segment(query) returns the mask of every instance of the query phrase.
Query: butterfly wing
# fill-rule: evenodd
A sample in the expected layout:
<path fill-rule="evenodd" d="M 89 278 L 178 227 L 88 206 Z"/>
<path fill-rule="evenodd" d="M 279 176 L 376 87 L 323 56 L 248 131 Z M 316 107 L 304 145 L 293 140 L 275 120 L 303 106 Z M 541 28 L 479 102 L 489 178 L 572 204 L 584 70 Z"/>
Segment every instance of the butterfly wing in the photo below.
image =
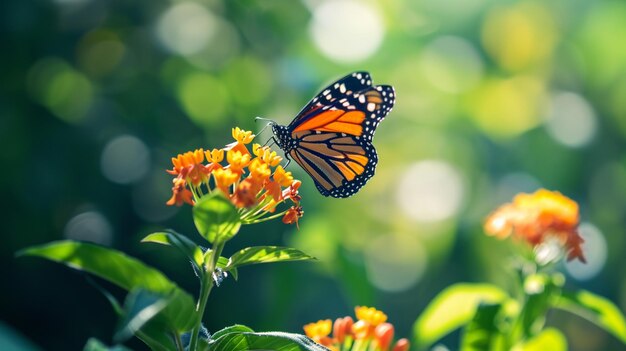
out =
<path fill-rule="evenodd" d="M 369 73 L 360 71 L 352 73 L 340 79 L 326 87 L 305 106 L 296 116 L 289 126 L 291 127 L 296 124 L 301 123 L 303 119 L 311 118 L 311 113 L 324 106 L 330 105 L 338 98 L 351 95 L 355 92 L 358 92 L 366 89 L 372 87 L 372 80 Z"/>
<path fill-rule="evenodd" d="M 323 91 L 309 105 L 313 106 L 297 117 L 289 126 L 291 140 L 297 140 L 296 146 L 287 152 L 313 179 L 323 196 L 348 197 L 354 194 L 373 176 L 377 162 L 377 154 L 371 142 L 377 126 L 391 110 L 395 101 L 395 92 L 392 86 L 371 86 L 371 79 L 368 74 L 363 85 L 355 73 L 339 80 L 338 95 L 332 95 L 336 91 L 328 88 Z M 358 91 L 346 90 L 352 88 L 364 88 Z M 324 97 L 325 103 L 321 103 L 320 96 Z M 333 96 L 327 100 L 325 96 Z M 336 83 L 330 87 L 336 87 Z"/>
<path fill-rule="evenodd" d="M 377 155 L 373 146 L 369 143 L 359 142 L 356 138 L 340 133 L 319 133 L 308 131 L 299 133 L 300 140 L 298 147 L 293 149 L 289 153 L 290 157 L 298 163 L 312 178 L 321 194 L 325 196 L 342 197 L 349 197 L 355 193 L 373 176 L 377 160 Z"/>

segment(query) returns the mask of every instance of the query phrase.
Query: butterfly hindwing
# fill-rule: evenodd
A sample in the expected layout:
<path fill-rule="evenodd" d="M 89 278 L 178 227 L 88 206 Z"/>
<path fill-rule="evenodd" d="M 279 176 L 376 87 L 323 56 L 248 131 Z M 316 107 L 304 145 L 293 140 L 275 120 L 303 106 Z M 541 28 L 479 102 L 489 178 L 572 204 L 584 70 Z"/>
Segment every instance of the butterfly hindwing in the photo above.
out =
<path fill-rule="evenodd" d="M 348 197 L 355 193 L 373 176 L 377 160 L 377 154 L 371 143 L 360 141 L 353 137 L 340 133 L 314 133 L 308 132 L 298 133 L 299 145 L 289 152 L 290 157 L 300 165 L 314 180 L 318 189 L 323 196 Z"/>

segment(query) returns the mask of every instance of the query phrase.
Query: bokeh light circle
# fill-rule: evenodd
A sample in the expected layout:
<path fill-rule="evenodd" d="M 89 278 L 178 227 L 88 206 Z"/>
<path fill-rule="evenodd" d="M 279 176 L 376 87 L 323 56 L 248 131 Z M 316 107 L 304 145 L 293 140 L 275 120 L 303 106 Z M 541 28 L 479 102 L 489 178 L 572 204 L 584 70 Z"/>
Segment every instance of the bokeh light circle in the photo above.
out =
<path fill-rule="evenodd" d="M 157 37 L 165 48 L 170 51 L 182 55 L 189 55 L 197 53 L 203 50 L 209 43 L 213 37 L 216 29 L 216 22 L 213 15 L 203 6 L 194 2 L 181 2 L 172 6 L 163 13 L 159 19 L 157 24 L 156 31 Z"/>
<path fill-rule="evenodd" d="M 447 162 L 439 160 L 425 160 L 414 164 L 405 172 L 400 181 L 396 194 L 398 205 L 406 215 L 415 220 L 425 222 L 434 222 L 447 219 L 458 213 L 464 198 L 464 186 L 461 174 L 456 168 Z"/>
<path fill-rule="evenodd" d="M 79 214 L 69 220 L 64 229 L 64 234 L 65 238 L 73 240 L 88 241 L 107 246 L 111 245 L 113 237 L 113 231 L 111 225 L 104 215 L 96 211 L 88 211 Z"/>
<path fill-rule="evenodd" d="M 115 138 L 108 143 L 103 150 L 101 157 L 101 168 L 102 172 L 106 178 L 113 182 L 121 184 L 128 184 L 140 180 L 147 173 L 150 166 L 150 153 L 146 145 L 139 139 L 133 136 L 128 135 L 124 135 Z"/>
<path fill-rule="evenodd" d="M 416 237 L 409 235 L 400 235 L 386 234 L 377 237 L 370 241 L 365 251 L 365 262 L 369 281 L 380 290 L 392 292 L 397 292 L 406 290 L 416 284 L 422 277 L 427 268 L 428 256 L 426 251 L 421 243 Z"/>
<path fill-rule="evenodd" d="M 546 123 L 546 128 L 549 134 L 558 142 L 569 147 L 581 147 L 587 145 L 594 137 L 597 127 L 596 116 L 590 104 L 581 96 L 577 94 L 569 92 L 562 92 L 553 96 L 550 103 L 550 109 Z"/>
<path fill-rule="evenodd" d="M 477 50 L 473 47 L 471 43 L 464 39 L 459 37 L 449 36 L 443 36 L 435 39 L 425 47 L 420 60 L 420 67 L 423 74 L 432 85 L 443 92 L 452 93 L 459 93 L 467 90 L 473 87 L 482 79 L 483 73 L 483 62 Z"/>
<path fill-rule="evenodd" d="M 588 280 L 596 276 L 602 269 L 607 261 L 608 249 L 606 240 L 600 229 L 589 223 L 582 223 L 579 227 L 579 232 L 584 241 L 582 248 L 587 262 L 583 263 L 577 260 L 569 261 L 565 266 L 567 273 L 577 280 Z"/>
<path fill-rule="evenodd" d="M 351 62 L 363 60 L 372 55 L 381 45 L 384 35 L 384 29 L 383 22 L 377 10 L 369 4 L 355 1 L 329 1 L 321 4 L 313 10 L 313 17 L 309 27 L 314 43 L 323 54 L 332 60 L 344 62 Z"/>

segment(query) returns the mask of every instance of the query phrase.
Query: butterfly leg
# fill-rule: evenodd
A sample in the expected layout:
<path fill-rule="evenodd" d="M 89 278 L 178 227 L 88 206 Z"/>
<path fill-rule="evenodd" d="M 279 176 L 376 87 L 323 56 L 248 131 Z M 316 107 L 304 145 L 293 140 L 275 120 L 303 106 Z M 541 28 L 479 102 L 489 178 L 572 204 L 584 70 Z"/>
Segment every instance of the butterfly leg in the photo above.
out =
<path fill-rule="evenodd" d="M 282 168 L 286 169 L 289 165 L 291 162 L 291 158 L 287 155 L 289 154 L 285 154 L 285 159 L 286 157 L 287 161 L 286 165 Z"/>

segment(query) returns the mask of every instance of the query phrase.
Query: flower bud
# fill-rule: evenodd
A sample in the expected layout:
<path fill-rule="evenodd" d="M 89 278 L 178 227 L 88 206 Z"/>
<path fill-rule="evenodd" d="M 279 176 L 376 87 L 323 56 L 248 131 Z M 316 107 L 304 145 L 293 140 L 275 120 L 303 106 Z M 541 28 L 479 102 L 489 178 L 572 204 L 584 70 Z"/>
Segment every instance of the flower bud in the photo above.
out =
<path fill-rule="evenodd" d="M 335 322 L 333 328 L 333 335 L 336 340 L 340 343 L 344 342 L 346 336 L 352 334 L 352 330 L 353 320 L 350 316 L 343 318 L 338 318 Z"/>
<path fill-rule="evenodd" d="M 399 339 L 394 346 L 392 351 L 408 351 L 410 347 L 410 343 L 409 342 L 406 338 L 401 338 L 403 339 Z"/>
<path fill-rule="evenodd" d="M 393 339 L 394 333 L 394 328 L 392 324 L 388 323 L 382 323 L 375 328 L 374 333 L 377 343 L 381 351 L 387 351 Z"/>

